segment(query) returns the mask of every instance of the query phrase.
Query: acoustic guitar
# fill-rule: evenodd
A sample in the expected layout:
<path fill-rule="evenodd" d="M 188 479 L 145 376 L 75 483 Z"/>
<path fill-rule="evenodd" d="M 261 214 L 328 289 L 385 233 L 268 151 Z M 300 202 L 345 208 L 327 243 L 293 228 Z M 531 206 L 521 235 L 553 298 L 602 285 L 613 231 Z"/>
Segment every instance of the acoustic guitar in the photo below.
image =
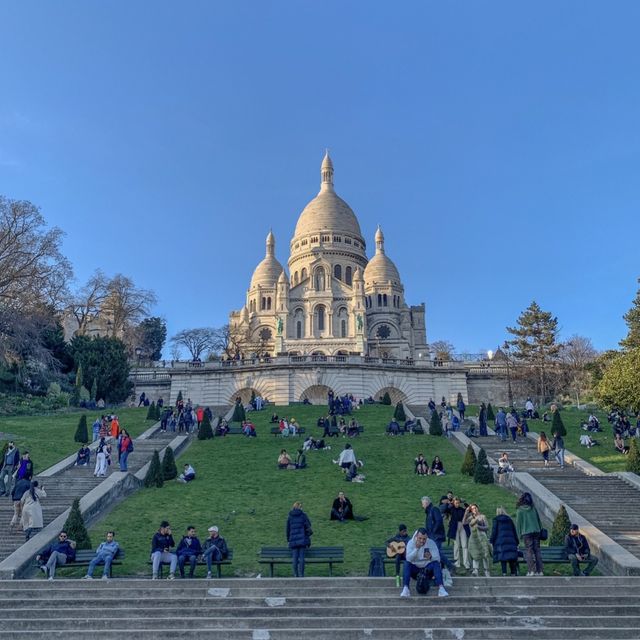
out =
<path fill-rule="evenodd" d="M 405 553 L 406 549 L 406 545 L 405 542 L 399 541 L 392 541 L 387 544 L 386 553 L 387 557 L 392 558 L 398 555 Z"/>

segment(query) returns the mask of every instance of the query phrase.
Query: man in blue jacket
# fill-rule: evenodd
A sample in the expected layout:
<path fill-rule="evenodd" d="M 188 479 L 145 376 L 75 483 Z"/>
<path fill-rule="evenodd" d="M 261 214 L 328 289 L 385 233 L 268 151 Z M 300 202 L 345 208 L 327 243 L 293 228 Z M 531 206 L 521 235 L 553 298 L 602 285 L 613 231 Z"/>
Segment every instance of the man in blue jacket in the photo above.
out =
<path fill-rule="evenodd" d="M 598 563 L 598 559 L 592 556 L 590 552 L 590 548 L 586 537 L 581 534 L 577 524 L 571 524 L 570 533 L 565 538 L 565 549 L 572 566 L 573 570 L 575 576 L 589 576 Z M 588 563 L 586 569 L 580 572 L 580 562 Z"/>
<path fill-rule="evenodd" d="M 53 580 L 55 576 L 55 571 L 58 564 L 63 565 L 76 559 L 75 556 L 76 543 L 68 538 L 67 531 L 61 531 L 58 536 L 58 540 L 36 556 L 36 561 L 40 562 L 40 568 L 48 578 L 49 580 Z"/>
<path fill-rule="evenodd" d="M 170 551 L 176 545 L 172 536 L 169 522 L 162 521 L 158 530 L 153 536 L 151 548 L 152 570 L 152 579 L 157 579 L 161 563 L 170 563 L 170 572 L 168 577 L 169 581 L 174 579 L 178 559 L 176 554 Z"/>
<path fill-rule="evenodd" d="M 106 534 L 106 541 L 102 542 L 97 548 L 96 555 L 91 561 L 84 579 L 91 579 L 96 566 L 104 562 L 104 570 L 102 578 L 104 580 L 109 580 L 111 564 L 119 550 L 119 545 L 115 540 L 115 531 L 108 531 Z"/>
<path fill-rule="evenodd" d="M 425 513 L 425 526 L 429 539 L 433 540 L 436 544 L 440 553 L 441 560 L 447 568 L 452 569 L 452 563 L 442 553 L 442 545 L 445 541 L 445 532 L 444 523 L 441 511 L 432 502 L 429 496 L 422 496 L 421 503 Z"/>
<path fill-rule="evenodd" d="M 181 540 L 177 548 L 176 553 L 178 557 L 178 565 L 181 578 L 185 577 L 184 567 L 187 560 L 190 565 L 190 569 L 189 578 L 194 578 L 194 574 L 198 556 L 202 554 L 203 550 L 200 542 L 196 535 L 196 528 L 190 525 L 187 529 L 187 534 Z"/>

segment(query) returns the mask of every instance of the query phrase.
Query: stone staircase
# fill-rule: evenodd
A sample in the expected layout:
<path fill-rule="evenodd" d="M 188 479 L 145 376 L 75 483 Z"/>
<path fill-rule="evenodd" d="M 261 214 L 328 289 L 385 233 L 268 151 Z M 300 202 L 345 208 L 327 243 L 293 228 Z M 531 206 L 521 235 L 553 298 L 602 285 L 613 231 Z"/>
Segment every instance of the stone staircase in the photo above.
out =
<path fill-rule="evenodd" d="M 186 638 L 268 640 L 358 640 L 368 638 L 388 640 L 446 639 L 469 640 L 502 638 L 549 639 L 576 637 L 591 639 L 637 639 L 640 626 L 640 604 L 628 596 L 640 589 L 640 578 L 621 577 L 561 578 L 556 577 L 520 578 L 457 578 L 448 598 L 438 598 L 433 590 L 427 595 L 401 599 L 392 578 L 347 578 L 180 580 L 174 582 L 124 579 L 84 581 L 69 579 L 0 582 L 0 598 L 4 610 L 0 637 L 73 638 L 96 634 L 103 640 L 130 638 Z"/>
<path fill-rule="evenodd" d="M 502 444 L 497 436 L 491 436 L 484 438 L 473 438 L 474 442 L 485 449 L 487 455 L 497 461 L 502 451 L 506 451 L 516 471 L 529 473 L 546 488 L 553 493 L 566 505 L 594 524 L 601 531 L 640 559 L 640 512 L 634 507 L 640 499 L 640 491 L 615 475 L 607 474 L 596 476 L 587 475 L 578 468 L 566 463 L 564 469 L 560 468 L 551 452 L 549 467 L 545 468 L 541 455 L 537 452 L 535 440 L 518 437 L 515 445 L 510 439 Z"/>
<path fill-rule="evenodd" d="M 47 496 L 42 498 L 43 518 L 45 527 L 57 517 L 70 507 L 75 498 L 83 496 L 103 482 L 105 478 L 96 478 L 93 474 L 95 458 L 92 453 L 92 464 L 88 467 L 70 467 L 52 476 L 35 476 L 40 484 L 44 486 Z M 13 515 L 13 503 L 10 497 L 0 497 L 0 521 L 6 524 L 0 528 L 0 562 L 6 558 L 24 543 L 24 533 L 17 529 L 10 529 L 8 525 Z M 128 468 L 131 473 L 135 473 L 149 461 L 155 449 L 161 450 L 173 438 L 172 434 L 157 434 L 150 439 L 134 439 L 134 451 L 128 457 Z M 112 464 L 109 468 L 110 472 L 119 469 L 116 452 L 112 456 Z"/>

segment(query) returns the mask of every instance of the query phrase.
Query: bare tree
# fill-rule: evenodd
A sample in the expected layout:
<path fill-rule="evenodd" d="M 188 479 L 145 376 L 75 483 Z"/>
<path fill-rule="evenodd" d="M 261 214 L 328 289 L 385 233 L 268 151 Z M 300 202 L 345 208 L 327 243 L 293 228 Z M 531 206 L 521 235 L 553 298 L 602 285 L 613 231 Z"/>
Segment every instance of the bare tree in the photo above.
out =
<path fill-rule="evenodd" d="M 100 270 L 96 270 L 83 287 L 72 296 L 70 297 L 67 309 L 76 320 L 78 327 L 76 331 L 76 335 L 85 335 L 91 322 L 97 318 L 102 310 L 102 306 L 107 296 L 107 289 L 109 281 L 106 275 Z"/>
<path fill-rule="evenodd" d="M 44 218 L 38 208 L 30 202 L 13 200 L 0 196 L 0 304 L 5 308 L 21 309 L 30 307 L 34 304 L 50 300 L 55 291 L 61 291 L 61 275 L 67 280 L 71 269 L 69 263 L 62 255 L 60 250 L 63 232 L 58 228 L 46 228 Z"/>
<path fill-rule="evenodd" d="M 197 328 L 184 330 L 178 333 L 171 338 L 171 343 L 175 346 L 177 345 L 185 347 L 189 352 L 193 360 L 201 359 L 206 353 L 215 348 L 217 342 L 216 329 L 212 328 Z"/>
<path fill-rule="evenodd" d="M 562 345 L 560 356 L 561 367 L 565 383 L 575 395 L 576 403 L 580 406 L 580 396 L 590 387 L 591 376 L 587 366 L 596 360 L 598 353 L 589 338 L 577 335 L 573 335 L 566 341 Z"/>
<path fill-rule="evenodd" d="M 111 335 L 116 336 L 121 336 L 129 325 L 136 325 L 145 317 L 149 315 L 150 308 L 157 303 L 156 295 L 151 291 L 136 287 L 131 279 L 121 274 L 117 274 L 107 283 L 106 294 L 101 311 L 111 321 Z"/>
<path fill-rule="evenodd" d="M 430 346 L 430 352 L 435 359 L 446 361 L 450 361 L 454 359 L 454 347 L 452 343 L 448 341 L 444 340 L 439 340 L 431 343 Z"/>

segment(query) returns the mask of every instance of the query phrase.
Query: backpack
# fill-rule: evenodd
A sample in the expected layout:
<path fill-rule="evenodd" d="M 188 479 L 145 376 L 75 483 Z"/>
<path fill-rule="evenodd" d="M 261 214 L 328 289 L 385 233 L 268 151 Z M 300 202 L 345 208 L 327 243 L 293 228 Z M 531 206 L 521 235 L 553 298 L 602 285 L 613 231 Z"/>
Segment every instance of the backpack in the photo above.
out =
<path fill-rule="evenodd" d="M 134 448 L 132 440 L 130 440 L 127 446 L 126 450 L 129 454 L 130 453 L 134 451 Z"/>
<path fill-rule="evenodd" d="M 427 594 L 429 590 L 432 576 L 432 572 L 426 567 L 420 570 L 417 576 L 416 581 L 416 589 L 417 593 L 422 594 Z"/>
<path fill-rule="evenodd" d="M 369 577 L 385 577 L 385 568 L 384 563 L 382 557 L 379 553 L 372 554 L 369 566 L 369 571 L 368 573 Z"/>

